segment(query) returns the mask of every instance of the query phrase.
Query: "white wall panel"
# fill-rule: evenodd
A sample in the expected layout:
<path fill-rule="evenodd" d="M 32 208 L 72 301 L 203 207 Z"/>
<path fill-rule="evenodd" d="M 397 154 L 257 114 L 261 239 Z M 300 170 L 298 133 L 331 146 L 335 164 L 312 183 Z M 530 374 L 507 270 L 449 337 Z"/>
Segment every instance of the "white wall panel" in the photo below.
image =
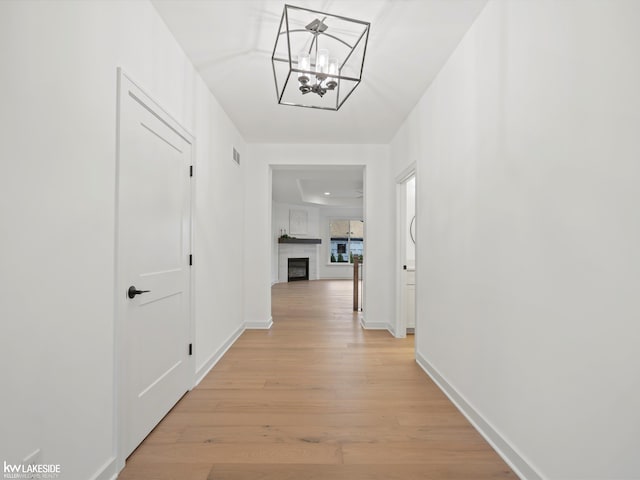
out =
<path fill-rule="evenodd" d="M 43 463 L 60 463 L 64 478 L 85 479 L 113 468 L 114 362 L 114 289 L 116 82 L 119 65 L 196 137 L 195 251 L 196 333 L 195 353 L 198 366 L 206 362 L 242 324 L 242 258 L 243 211 L 242 168 L 230 161 L 232 144 L 242 151 L 246 146 L 149 2 L 4 1 L 0 3 L 0 52 L 2 75 L 0 121 L 2 160 L 0 215 L 3 224 L 0 257 L 0 359 L 3 387 L 0 448 L 4 460 L 16 462 L 39 447 Z"/>
<path fill-rule="evenodd" d="M 640 337 L 638 290 L 640 219 L 636 208 L 640 201 L 640 90 L 640 3 L 632 1 L 502 1 L 491 0 L 396 136 L 390 149 L 396 175 L 411 161 L 417 162 L 418 177 L 417 353 L 498 436 L 509 444 L 531 478 L 568 479 L 639 478 L 638 433 L 640 429 L 640 365 L 636 351 Z"/>

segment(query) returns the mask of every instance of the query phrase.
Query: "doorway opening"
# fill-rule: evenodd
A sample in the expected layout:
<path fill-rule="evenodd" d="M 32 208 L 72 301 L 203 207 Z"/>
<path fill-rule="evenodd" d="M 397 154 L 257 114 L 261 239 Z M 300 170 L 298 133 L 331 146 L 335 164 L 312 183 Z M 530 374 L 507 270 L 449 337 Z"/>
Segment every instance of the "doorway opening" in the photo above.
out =
<path fill-rule="evenodd" d="M 395 336 L 400 339 L 408 334 L 414 334 L 416 327 L 416 285 L 417 231 L 416 190 L 416 178 L 415 167 L 412 166 L 396 178 L 397 190 L 397 245 L 396 262 L 398 266 L 396 281 L 396 313 Z"/>
<path fill-rule="evenodd" d="M 300 280 L 344 280 L 353 283 L 355 262 L 361 266 L 366 256 L 366 226 L 364 211 L 364 181 L 365 167 L 361 165 L 271 165 L 271 230 L 272 234 L 271 285 Z M 362 301 L 364 286 L 362 281 L 357 286 L 360 301 Z"/>

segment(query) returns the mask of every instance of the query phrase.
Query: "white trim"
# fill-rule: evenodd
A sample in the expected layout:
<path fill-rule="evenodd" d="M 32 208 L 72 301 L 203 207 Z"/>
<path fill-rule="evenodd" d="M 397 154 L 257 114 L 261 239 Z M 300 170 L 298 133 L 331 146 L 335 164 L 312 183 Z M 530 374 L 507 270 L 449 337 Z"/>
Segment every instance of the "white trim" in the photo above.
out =
<path fill-rule="evenodd" d="M 245 326 L 241 325 L 236 331 L 231 334 L 218 350 L 209 357 L 195 373 L 195 377 L 194 388 L 198 385 L 229 349 L 242 334 L 245 330 Z"/>
<path fill-rule="evenodd" d="M 395 338 L 399 338 L 400 337 L 396 336 L 394 328 L 392 324 L 389 324 L 388 326 L 388 330 Z"/>
<path fill-rule="evenodd" d="M 363 239 L 369 238 L 368 227 L 368 218 L 367 201 L 369 193 L 368 194 L 367 173 L 367 166 L 364 164 L 362 173 L 363 177 L 363 194 L 362 201 L 364 226 L 363 227 Z M 361 287 L 361 294 L 359 299 L 361 312 L 368 312 L 367 305 L 367 287 L 368 269 L 364 268 L 366 260 L 364 260 L 360 271 L 362 272 L 360 277 Z M 363 258 L 368 260 L 368 243 L 365 239 L 363 242 Z M 360 321 L 364 321 L 364 316 L 362 316 Z"/>
<path fill-rule="evenodd" d="M 399 183 L 403 183 L 407 181 L 411 176 L 415 175 L 416 171 L 416 162 L 413 162 L 409 165 L 403 170 L 395 178 L 395 182 L 399 184 Z"/>
<path fill-rule="evenodd" d="M 90 480 L 114 480 L 117 478 L 118 472 L 116 468 L 116 456 L 112 457 L 103 464 L 94 475 L 90 477 Z"/>
<path fill-rule="evenodd" d="M 195 137 L 188 132 L 191 138 L 191 160 L 190 164 L 192 168 L 189 179 L 190 197 L 189 213 L 190 217 L 189 222 L 190 234 L 189 255 L 193 261 L 189 268 L 189 287 L 190 291 L 189 306 L 189 341 L 195 348 L 196 342 L 196 317 L 195 313 L 196 297 L 196 272 L 198 261 L 195 246 L 195 218 L 196 196 L 198 169 L 196 165 L 198 144 Z M 190 380 L 190 385 L 195 388 L 197 375 L 195 355 L 191 355 L 188 359 L 189 363 L 189 370 L 194 374 Z"/>
<path fill-rule="evenodd" d="M 270 318 L 265 322 L 255 321 L 246 321 L 244 324 L 245 329 L 264 329 L 268 330 L 272 327 L 273 323 L 272 317 L 268 317 Z"/>
<path fill-rule="evenodd" d="M 381 322 L 367 322 L 364 317 L 360 317 L 360 323 L 361 327 L 367 330 L 388 330 L 391 334 L 391 326 L 389 323 Z"/>
<path fill-rule="evenodd" d="M 463 395 L 456 390 L 436 368 L 432 365 L 416 350 L 416 361 L 418 364 L 474 427 L 500 456 L 514 471 L 522 480 L 543 480 L 545 477 L 538 473 L 528 460 L 521 454 L 476 410 L 467 402 Z"/>

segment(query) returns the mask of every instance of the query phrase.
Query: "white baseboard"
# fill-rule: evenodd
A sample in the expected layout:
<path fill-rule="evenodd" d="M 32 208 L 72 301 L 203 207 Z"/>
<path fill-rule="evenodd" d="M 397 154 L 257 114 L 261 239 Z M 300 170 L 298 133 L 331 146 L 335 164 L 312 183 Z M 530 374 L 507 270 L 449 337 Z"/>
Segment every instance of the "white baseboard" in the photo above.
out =
<path fill-rule="evenodd" d="M 217 363 L 244 331 L 245 329 L 244 325 L 241 325 L 237 330 L 228 337 L 219 349 L 212 354 L 196 372 L 196 380 L 194 383 L 194 387 L 198 385 L 202 380 Z"/>
<path fill-rule="evenodd" d="M 523 456 L 517 452 L 489 422 L 467 402 L 463 396 L 416 350 L 416 361 L 418 364 L 484 438 L 500 456 L 514 471 L 522 480 L 544 480 L 543 476 L 539 474 Z"/>
<path fill-rule="evenodd" d="M 386 330 L 390 332 L 391 334 L 391 327 L 392 326 L 387 323 L 381 322 L 367 322 L 364 317 L 361 317 L 360 320 L 361 327 L 368 330 Z"/>
<path fill-rule="evenodd" d="M 116 466 L 116 458 L 115 456 L 106 461 L 105 464 L 101 467 L 98 470 L 90 479 L 93 480 L 116 480 L 118 473 Z"/>
<path fill-rule="evenodd" d="M 273 323 L 272 317 L 269 317 L 269 318 L 266 322 L 252 321 L 245 322 L 244 326 L 245 326 L 246 329 L 269 329 L 272 327 Z"/>

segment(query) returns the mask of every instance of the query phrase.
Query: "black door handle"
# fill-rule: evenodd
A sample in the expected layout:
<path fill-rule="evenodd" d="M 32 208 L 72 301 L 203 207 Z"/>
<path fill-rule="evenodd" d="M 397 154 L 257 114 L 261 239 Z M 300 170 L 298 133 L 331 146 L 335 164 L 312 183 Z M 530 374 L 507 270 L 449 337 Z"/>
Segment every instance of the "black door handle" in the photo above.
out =
<path fill-rule="evenodd" d="M 137 295 L 139 294 L 146 293 L 150 292 L 150 290 L 137 290 L 135 286 L 130 286 L 127 292 L 129 298 L 132 299 Z"/>

